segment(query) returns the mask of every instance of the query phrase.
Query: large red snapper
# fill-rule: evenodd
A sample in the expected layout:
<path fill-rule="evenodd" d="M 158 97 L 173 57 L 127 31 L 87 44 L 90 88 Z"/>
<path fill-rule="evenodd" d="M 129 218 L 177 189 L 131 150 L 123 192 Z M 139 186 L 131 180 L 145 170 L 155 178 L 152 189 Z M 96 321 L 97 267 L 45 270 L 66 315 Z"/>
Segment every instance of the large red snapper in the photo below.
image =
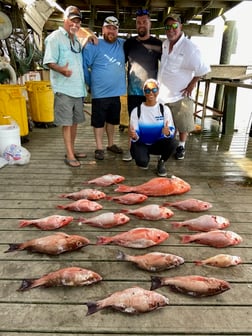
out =
<path fill-rule="evenodd" d="M 102 199 L 106 197 L 106 194 L 100 190 L 87 188 L 88 189 L 83 189 L 79 191 L 70 193 L 67 193 L 59 195 L 59 197 L 64 198 L 72 199 L 74 200 L 87 199 L 92 201 Z"/>
<path fill-rule="evenodd" d="M 149 220 L 153 220 L 167 219 L 173 216 L 174 214 L 171 210 L 165 207 L 155 204 L 151 204 L 135 209 L 121 209 L 121 212 L 133 215 L 141 219 Z"/>
<path fill-rule="evenodd" d="M 31 225 L 32 225 L 42 230 L 52 230 L 60 228 L 67 225 L 75 219 L 71 216 L 52 215 L 47 217 L 37 219 L 29 220 L 20 220 L 19 223 L 19 227 L 25 227 Z"/>
<path fill-rule="evenodd" d="M 242 237 L 240 236 L 236 233 L 232 231 L 213 230 L 215 231 L 203 232 L 191 235 L 182 235 L 181 238 L 181 242 L 184 243 L 190 243 L 192 242 L 219 248 L 235 245 L 237 245 L 243 241 Z"/>
<path fill-rule="evenodd" d="M 23 291 L 42 286 L 43 287 L 68 286 L 79 286 L 90 285 L 97 282 L 102 280 L 102 277 L 97 273 L 91 270 L 78 267 L 70 267 L 61 269 L 47 274 L 37 279 L 24 279 L 18 291 Z"/>
<path fill-rule="evenodd" d="M 181 179 L 175 176 L 170 177 L 172 178 L 158 177 L 160 178 L 154 178 L 143 184 L 135 186 L 119 185 L 115 190 L 115 191 L 120 192 L 133 192 L 140 193 L 144 194 L 148 196 L 164 196 L 171 195 L 182 194 L 189 191 L 191 187 L 188 183 Z"/>
<path fill-rule="evenodd" d="M 83 183 L 94 184 L 100 186 L 110 186 L 110 185 L 119 183 L 125 180 L 125 178 L 124 177 L 120 175 L 107 174 L 102 176 L 88 181 Z"/>
<path fill-rule="evenodd" d="M 21 243 L 9 244 L 9 249 L 4 252 L 6 253 L 15 251 L 28 250 L 32 252 L 36 252 L 43 253 L 51 255 L 57 255 L 62 253 L 67 252 L 73 251 L 81 248 L 89 244 L 90 242 L 86 237 L 77 235 L 69 235 L 62 232 L 58 232 L 52 235 L 34 239 Z"/>
<path fill-rule="evenodd" d="M 239 256 L 235 256 L 226 254 L 219 254 L 214 256 L 203 260 L 197 260 L 194 262 L 197 266 L 202 265 L 207 265 L 224 268 L 224 267 L 228 267 L 237 265 L 241 263 L 242 261 L 242 260 Z"/>
<path fill-rule="evenodd" d="M 142 227 L 136 228 L 110 237 L 102 236 L 97 236 L 97 245 L 104 245 L 113 243 L 114 244 L 126 247 L 139 248 L 144 248 L 156 245 L 161 243 L 169 237 L 169 235 L 167 232 L 154 228 L 147 228 Z"/>
<path fill-rule="evenodd" d="M 84 212 L 90 212 L 97 211 L 103 208 L 99 203 L 85 199 L 81 199 L 74 202 L 64 205 L 59 205 L 55 206 L 59 209 L 62 209 L 71 211 Z"/>
<path fill-rule="evenodd" d="M 165 253 L 157 252 L 153 252 L 142 255 L 130 255 L 125 253 L 121 251 L 119 251 L 117 257 L 118 260 L 122 260 L 129 261 L 135 264 L 140 268 L 151 272 L 155 272 L 170 269 L 178 266 L 184 263 L 184 259 L 181 257 L 176 255 Z"/>
<path fill-rule="evenodd" d="M 79 221 L 82 224 L 86 224 L 94 227 L 105 228 L 110 228 L 128 223 L 131 219 L 129 217 L 122 213 L 118 213 L 108 212 L 109 213 L 104 213 L 100 215 L 90 218 L 86 219 L 84 218 L 80 218 Z"/>
<path fill-rule="evenodd" d="M 106 196 L 106 199 L 110 201 L 111 200 L 112 200 L 120 204 L 124 204 L 131 205 L 141 203 L 145 201 L 148 197 L 148 196 L 142 194 L 134 193 L 127 193 L 127 194 L 120 196 Z"/>
<path fill-rule="evenodd" d="M 174 291 L 178 292 L 192 296 L 199 297 L 213 296 L 214 295 L 220 294 L 230 289 L 230 284 L 223 280 L 210 277 L 206 277 L 195 275 L 188 275 L 190 276 L 161 277 L 151 276 L 151 290 L 159 288 L 163 286 L 167 286 Z"/>
<path fill-rule="evenodd" d="M 230 221 L 228 219 L 221 216 L 211 215 L 203 215 L 196 218 L 188 220 L 186 220 L 182 222 L 172 222 L 173 229 L 174 228 L 178 228 L 185 227 L 190 230 L 197 231 L 204 231 L 206 232 L 219 229 L 223 229 L 229 226 L 230 225 Z"/>
<path fill-rule="evenodd" d="M 163 203 L 163 206 L 171 206 L 176 208 L 180 210 L 193 212 L 197 212 L 206 211 L 213 207 L 211 203 L 196 199 L 191 199 L 193 198 L 185 200 L 173 202 L 167 202 Z"/>
<path fill-rule="evenodd" d="M 138 314 L 147 312 L 152 311 L 165 306 L 169 305 L 169 299 L 161 294 L 151 291 L 146 290 L 137 286 L 116 292 L 105 298 L 101 300 L 94 302 L 86 302 L 85 304 L 89 308 L 86 315 L 90 315 L 96 312 L 105 308 L 112 308 L 119 311 L 130 314 Z"/>

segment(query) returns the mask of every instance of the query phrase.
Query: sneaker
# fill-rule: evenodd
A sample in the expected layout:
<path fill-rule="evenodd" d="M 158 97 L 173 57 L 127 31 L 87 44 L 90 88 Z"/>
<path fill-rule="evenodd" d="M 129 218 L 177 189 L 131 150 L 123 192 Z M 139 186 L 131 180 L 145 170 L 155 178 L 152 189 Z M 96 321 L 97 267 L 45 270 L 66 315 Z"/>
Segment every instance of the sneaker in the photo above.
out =
<path fill-rule="evenodd" d="M 165 163 L 163 159 L 162 161 L 161 158 L 158 162 L 157 169 L 157 175 L 161 177 L 163 177 L 167 176 L 167 172 L 165 167 Z"/>
<path fill-rule="evenodd" d="M 148 166 L 139 166 L 137 167 L 143 170 L 148 170 Z"/>
<path fill-rule="evenodd" d="M 122 160 L 126 162 L 128 162 L 132 160 L 132 157 L 130 151 L 128 151 L 124 153 Z"/>
<path fill-rule="evenodd" d="M 183 146 L 178 146 L 176 150 L 175 157 L 177 160 L 181 160 L 184 159 L 185 154 L 185 150 Z"/>

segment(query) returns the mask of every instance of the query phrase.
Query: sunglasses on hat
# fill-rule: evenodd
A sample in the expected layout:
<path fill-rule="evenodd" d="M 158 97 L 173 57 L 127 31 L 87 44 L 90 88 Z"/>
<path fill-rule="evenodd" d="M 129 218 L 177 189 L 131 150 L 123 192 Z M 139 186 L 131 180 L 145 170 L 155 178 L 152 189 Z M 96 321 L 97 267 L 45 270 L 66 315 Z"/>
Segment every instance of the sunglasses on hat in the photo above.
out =
<path fill-rule="evenodd" d="M 149 15 L 149 11 L 146 9 L 140 9 L 136 11 L 136 16 L 140 16 Z"/>

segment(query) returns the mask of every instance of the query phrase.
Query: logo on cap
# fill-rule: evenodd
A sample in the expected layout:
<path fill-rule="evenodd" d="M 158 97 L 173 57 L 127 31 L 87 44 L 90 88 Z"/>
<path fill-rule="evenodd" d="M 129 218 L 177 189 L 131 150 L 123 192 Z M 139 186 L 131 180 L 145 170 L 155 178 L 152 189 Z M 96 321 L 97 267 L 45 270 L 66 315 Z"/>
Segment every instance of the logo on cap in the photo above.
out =
<path fill-rule="evenodd" d="M 111 25 L 117 27 L 115 28 L 119 28 L 119 22 L 117 18 L 113 16 L 111 16 L 107 17 L 104 21 L 103 27 L 104 26 L 106 26 Z"/>

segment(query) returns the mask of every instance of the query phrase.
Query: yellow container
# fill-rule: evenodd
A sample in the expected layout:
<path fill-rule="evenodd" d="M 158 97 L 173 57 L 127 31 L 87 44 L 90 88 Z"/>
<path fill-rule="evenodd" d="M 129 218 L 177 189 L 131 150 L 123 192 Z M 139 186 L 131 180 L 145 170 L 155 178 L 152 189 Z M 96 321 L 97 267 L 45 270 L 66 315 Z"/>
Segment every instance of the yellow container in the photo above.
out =
<path fill-rule="evenodd" d="M 24 136 L 28 135 L 29 131 L 28 124 L 28 119 L 26 105 L 25 90 L 25 86 L 19 85 L 4 84 L 0 86 L 0 124 L 5 126 L 5 115 L 15 120 L 18 125 L 20 129 L 20 136 Z"/>
<path fill-rule="evenodd" d="M 30 112 L 31 118 L 34 122 L 45 122 L 45 123 L 54 121 L 54 112 L 53 107 L 54 101 L 54 97 L 50 82 L 51 81 L 26 81 L 26 87 L 27 89 L 30 108 Z"/>
<path fill-rule="evenodd" d="M 120 125 L 119 127 L 122 132 L 124 129 L 124 128 L 128 127 L 129 123 L 129 119 L 127 103 L 127 95 L 120 97 L 121 105 L 120 121 Z"/>

